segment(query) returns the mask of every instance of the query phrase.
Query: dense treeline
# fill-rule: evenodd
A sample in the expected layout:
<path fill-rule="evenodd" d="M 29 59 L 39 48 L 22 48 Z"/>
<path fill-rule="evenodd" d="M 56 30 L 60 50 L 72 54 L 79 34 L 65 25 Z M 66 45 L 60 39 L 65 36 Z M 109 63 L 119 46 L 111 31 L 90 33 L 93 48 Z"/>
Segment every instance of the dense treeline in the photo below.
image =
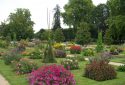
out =
<path fill-rule="evenodd" d="M 100 32 L 101 30 L 103 37 L 103 42 L 104 40 L 106 44 L 119 44 L 124 43 L 125 37 L 125 21 L 124 23 L 125 17 L 125 1 L 123 0 L 108 0 L 106 4 L 100 4 L 96 6 L 93 4 L 92 0 L 69 0 L 69 1 L 64 7 L 65 12 L 61 12 L 60 9 L 59 5 L 56 5 L 56 7 L 54 9 L 55 12 L 53 17 L 52 32 L 52 38 L 56 40 L 54 41 L 75 41 L 83 45 L 83 44 L 87 44 L 92 41 L 96 41 L 97 40 L 98 32 Z M 30 17 L 31 17 L 30 11 L 27 9 L 17 9 L 15 13 L 11 13 L 8 18 L 7 21 L 1 23 L 0 28 L 0 35 L 4 37 L 10 37 L 12 41 L 16 36 L 17 41 L 18 40 L 23 39 L 27 39 L 27 38 L 31 39 L 35 37 L 36 38 L 38 38 L 42 40 L 47 40 L 47 34 L 48 31 L 44 29 L 42 29 L 34 35 L 33 31 L 33 27 L 34 23 L 31 19 Z M 70 28 L 62 28 L 61 26 L 61 22 L 60 18 L 62 17 L 63 19 L 63 23 L 67 25 Z M 64 39 L 61 40 L 57 40 L 61 37 L 60 36 Z M 58 38 L 54 35 L 59 35 Z M 61 33 L 60 35 L 58 34 Z"/>

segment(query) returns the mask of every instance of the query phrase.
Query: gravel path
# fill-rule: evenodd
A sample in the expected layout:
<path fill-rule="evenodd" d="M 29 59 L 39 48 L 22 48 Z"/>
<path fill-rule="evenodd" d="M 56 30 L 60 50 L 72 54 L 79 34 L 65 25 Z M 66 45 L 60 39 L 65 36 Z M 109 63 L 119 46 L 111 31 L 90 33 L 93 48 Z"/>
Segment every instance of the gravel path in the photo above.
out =
<path fill-rule="evenodd" d="M 125 65 L 125 64 L 113 62 L 109 62 L 110 65 L 121 66 L 121 65 Z M 88 61 L 88 58 L 86 58 L 84 59 Z"/>
<path fill-rule="evenodd" d="M 121 66 L 121 65 L 125 65 L 125 64 L 114 62 L 109 62 L 110 65 Z M 74 55 L 66 55 L 69 57 L 74 57 Z M 86 58 L 84 59 L 87 61 L 90 59 Z"/>
<path fill-rule="evenodd" d="M 0 74 L 0 85 L 10 85 L 6 79 Z"/>

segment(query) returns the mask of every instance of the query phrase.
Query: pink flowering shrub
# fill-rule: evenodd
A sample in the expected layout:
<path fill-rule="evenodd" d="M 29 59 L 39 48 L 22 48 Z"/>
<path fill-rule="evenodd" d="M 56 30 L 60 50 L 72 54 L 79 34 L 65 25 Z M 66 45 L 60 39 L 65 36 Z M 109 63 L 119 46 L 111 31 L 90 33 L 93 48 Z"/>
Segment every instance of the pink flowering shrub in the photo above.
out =
<path fill-rule="evenodd" d="M 62 66 L 54 64 L 55 65 L 50 65 L 46 66 L 48 65 L 42 67 L 37 70 L 33 71 L 29 76 L 29 85 L 76 85 L 76 83 L 74 79 L 72 73 L 71 75 L 70 71 L 67 70 Z"/>

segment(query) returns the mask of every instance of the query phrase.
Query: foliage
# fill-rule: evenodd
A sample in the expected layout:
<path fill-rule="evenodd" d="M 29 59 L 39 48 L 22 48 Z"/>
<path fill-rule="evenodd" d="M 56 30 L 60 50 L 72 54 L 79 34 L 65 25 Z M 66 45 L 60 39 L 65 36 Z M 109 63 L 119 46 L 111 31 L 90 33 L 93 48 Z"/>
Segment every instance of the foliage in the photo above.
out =
<path fill-rule="evenodd" d="M 3 56 L 4 63 L 7 65 L 11 64 L 12 61 L 19 61 L 22 57 L 23 56 L 19 53 L 18 52 L 15 48 L 13 51 L 12 49 L 12 51 L 7 53 L 4 55 Z"/>
<path fill-rule="evenodd" d="M 107 29 L 104 37 L 104 42 L 109 45 L 111 45 L 113 42 L 114 41 L 112 37 L 111 32 L 112 32 L 111 29 Z"/>
<path fill-rule="evenodd" d="M 80 54 L 81 52 L 81 46 L 74 45 L 70 47 L 70 50 L 71 54 Z"/>
<path fill-rule="evenodd" d="M 5 48 L 9 46 L 9 43 L 5 40 L 0 39 L 0 46 L 1 48 Z"/>
<path fill-rule="evenodd" d="M 102 52 L 104 47 L 103 46 L 102 36 L 102 32 L 99 32 L 98 35 L 97 45 L 96 50 L 98 52 Z"/>
<path fill-rule="evenodd" d="M 110 54 L 114 55 L 118 55 L 119 53 L 116 46 L 112 46 L 110 49 Z"/>
<path fill-rule="evenodd" d="M 32 72 L 29 76 L 29 85 L 76 85 L 76 83 L 74 79 L 72 73 L 71 75 L 70 71 L 68 71 L 63 67 L 59 65 L 50 65 L 48 66 L 44 66 L 35 71 Z"/>
<path fill-rule="evenodd" d="M 4 22 L 4 26 L 2 32 L 3 30 L 2 35 L 2 36 L 7 37 L 7 36 L 11 36 L 11 39 L 14 40 L 16 34 L 16 39 L 18 40 L 25 39 L 29 38 L 29 39 L 33 38 L 34 34 L 33 31 L 34 33 L 33 28 L 33 26 L 34 22 L 32 21 L 30 17 L 31 17 L 30 11 L 27 9 L 18 8 L 15 13 L 10 13 L 9 17 L 8 18 L 7 22 Z"/>
<path fill-rule="evenodd" d="M 124 31 L 125 33 L 124 27 L 125 29 L 125 21 L 124 23 L 125 15 L 124 17 L 125 13 L 125 4 L 124 6 L 125 1 L 123 0 L 108 0 L 107 4 L 110 10 L 110 16 L 107 21 L 108 27 L 109 27 L 108 32 L 110 32 L 106 34 L 109 36 L 108 39 L 110 41 L 107 41 L 112 43 L 110 44 L 119 44 L 124 43 L 125 38 L 125 34 Z"/>
<path fill-rule="evenodd" d="M 78 55 L 74 57 L 79 61 L 85 61 L 85 57 L 82 55 Z"/>
<path fill-rule="evenodd" d="M 76 38 L 76 43 L 81 44 L 79 45 L 84 45 L 88 44 L 91 40 L 91 35 L 89 31 L 89 28 L 88 23 L 83 22 L 83 24 L 82 22 L 78 28 L 77 35 L 76 33 L 76 37 L 75 40 Z"/>
<path fill-rule="evenodd" d="M 125 37 L 124 38 L 125 34 L 124 31 L 125 33 L 125 28 L 124 30 L 125 26 L 125 21 L 124 23 L 125 16 L 120 15 L 111 17 L 107 20 L 107 24 L 109 24 L 109 28 L 107 32 L 110 32 L 106 34 L 108 35 L 105 36 L 108 36 L 108 40 L 110 41 L 107 41 L 112 43 L 110 44 L 119 44 L 124 43 Z M 111 38 L 111 39 L 110 40 L 110 38 Z"/>
<path fill-rule="evenodd" d="M 75 34 L 73 29 L 72 28 L 68 28 L 66 29 L 62 29 L 65 39 L 65 41 L 71 41 L 75 39 Z"/>
<path fill-rule="evenodd" d="M 58 3 L 54 9 L 55 13 L 54 14 L 53 20 L 54 19 L 52 31 L 53 29 L 54 31 L 59 28 L 61 28 L 60 21 L 60 15 L 61 17 L 60 9 L 60 5 L 59 7 Z"/>
<path fill-rule="evenodd" d="M 122 65 L 118 67 L 118 71 L 125 72 L 125 65 Z"/>
<path fill-rule="evenodd" d="M 35 38 L 37 38 L 41 40 L 43 40 L 47 39 L 45 35 L 45 29 L 41 29 L 36 33 L 35 34 Z"/>
<path fill-rule="evenodd" d="M 40 49 L 36 48 L 31 54 L 30 52 L 30 57 L 28 58 L 33 59 L 42 59 L 43 57 L 42 51 Z"/>
<path fill-rule="evenodd" d="M 67 57 L 67 58 L 61 61 L 61 63 L 64 67 L 65 68 L 68 70 L 72 70 L 77 69 L 79 68 L 78 61 L 75 57 Z"/>
<path fill-rule="evenodd" d="M 94 59 L 95 60 L 91 61 L 91 63 L 86 66 L 84 76 L 97 81 L 101 81 L 108 80 L 116 78 L 116 74 L 117 76 L 116 72 L 112 66 L 108 64 L 108 62 L 104 60 L 100 60 L 96 59 L 98 60 Z"/>
<path fill-rule="evenodd" d="M 58 58 L 65 58 L 66 56 L 66 52 L 62 50 L 55 50 L 54 53 L 55 57 Z"/>
<path fill-rule="evenodd" d="M 86 49 L 84 49 L 82 53 L 82 56 L 94 56 L 94 50 L 90 48 Z"/>
<path fill-rule="evenodd" d="M 104 37 L 105 31 L 106 31 L 108 27 L 105 21 L 105 19 L 106 21 L 109 16 L 109 7 L 105 4 L 100 4 L 96 6 L 93 10 L 90 16 L 92 18 L 90 18 L 92 22 L 91 23 L 95 25 L 96 29 L 94 29 L 96 33 L 97 32 L 98 34 L 98 29 L 101 30 L 102 30 L 102 34 Z"/>
<path fill-rule="evenodd" d="M 43 63 L 55 63 L 56 61 L 53 51 L 52 44 L 52 39 L 49 34 L 48 41 L 48 42 L 44 52 Z"/>
<path fill-rule="evenodd" d="M 88 21 L 90 12 L 93 10 L 94 6 L 91 0 L 69 0 L 69 1 L 64 7 L 65 12 L 63 14 L 62 12 L 63 21 L 64 23 L 71 27 L 72 25 L 74 29 L 77 29 L 77 28 L 82 21 L 87 22 Z M 75 32 L 76 30 L 73 31 Z"/>
<path fill-rule="evenodd" d="M 15 70 L 17 74 L 22 74 L 31 73 L 32 71 L 37 69 L 38 68 L 36 64 L 37 63 L 35 63 L 29 59 L 25 58 L 22 58 L 22 60 L 21 58 L 19 62 L 14 61 L 13 60 L 12 65 L 14 68 L 14 72 Z"/>
<path fill-rule="evenodd" d="M 62 29 L 58 28 L 55 30 L 54 36 L 54 40 L 59 43 L 59 42 L 63 42 L 65 38 L 63 34 Z"/>
<path fill-rule="evenodd" d="M 113 16 L 121 15 L 125 15 L 125 4 L 124 6 L 125 1 L 123 0 L 108 0 L 107 4 L 111 11 L 110 10 L 110 15 Z M 117 10 L 117 11 L 116 12 L 116 10 Z"/>

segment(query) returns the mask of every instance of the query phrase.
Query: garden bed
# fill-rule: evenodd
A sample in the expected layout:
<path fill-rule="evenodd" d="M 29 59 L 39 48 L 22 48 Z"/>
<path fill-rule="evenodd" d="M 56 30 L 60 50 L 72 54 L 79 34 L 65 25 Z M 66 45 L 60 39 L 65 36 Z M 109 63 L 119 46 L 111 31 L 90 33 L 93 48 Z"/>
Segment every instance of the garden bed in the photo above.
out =
<path fill-rule="evenodd" d="M 115 79 L 101 82 L 95 81 L 82 76 L 84 72 L 83 71 L 83 70 L 85 67 L 87 63 L 88 62 L 83 61 L 79 63 L 80 69 L 76 70 L 73 70 L 71 71 L 74 75 L 76 81 L 76 85 L 124 85 L 125 80 L 125 76 L 123 72 L 117 72 L 117 78 Z M 1 69 L 0 69 L 0 73 L 8 80 L 11 85 L 28 85 L 27 76 L 28 75 L 18 75 L 12 71 L 12 70 L 11 66 L 8 66 L 4 64 L 3 60 L 0 60 L 0 68 L 3 68 Z M 41 60 L 37 60 L 39 59 L 35 60 L 33 61 L 35 61 L 40 65 L 38 66 L 42 65 Z M 59 63 L 61 59 L 58 59 L 58 63 Z"/>

